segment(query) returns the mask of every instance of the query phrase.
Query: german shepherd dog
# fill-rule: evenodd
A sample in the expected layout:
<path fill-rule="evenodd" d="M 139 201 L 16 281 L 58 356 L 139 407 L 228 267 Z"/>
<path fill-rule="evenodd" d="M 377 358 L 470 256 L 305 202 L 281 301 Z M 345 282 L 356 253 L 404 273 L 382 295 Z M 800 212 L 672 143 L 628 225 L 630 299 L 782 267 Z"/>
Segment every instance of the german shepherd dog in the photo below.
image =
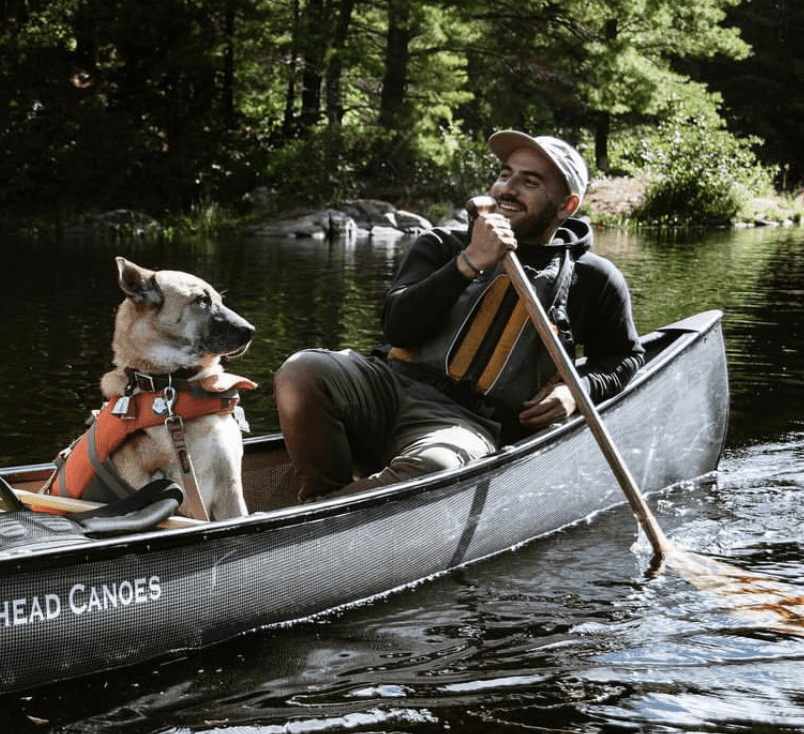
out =
<path fill-rule="evenodd" d="M 220 360 L 243 355 L 256 332 L 249 322 L 224 305 L 220 294 L 202 279 L 183 272 L 146 269 L 117 256 L 118 283 L 126 297 L 117 310 L 112 344 L 114 369 L 102 377 L 101 390 L 105 398 L 135 394 L 148 389 L 142 384 L 180 385 L 202 395 L 235 394 L 232 406 L 237 403 L 236 388 L 254 389 L 255 383 L 224 371 Z M 209 517 L 219 519 L 247 514 L 241 479 L 242 441 L 240 427 L 230 411 L 183 419 L 183 437 L 195 471 L 198 489 Z M 158 477 L 166 477 L 182 485 L 182 470 L 174 441 L 163 423 L 131 432 L 123 443 L 109 457 L 120 478 L 130 487 L 137 488 Z"/>

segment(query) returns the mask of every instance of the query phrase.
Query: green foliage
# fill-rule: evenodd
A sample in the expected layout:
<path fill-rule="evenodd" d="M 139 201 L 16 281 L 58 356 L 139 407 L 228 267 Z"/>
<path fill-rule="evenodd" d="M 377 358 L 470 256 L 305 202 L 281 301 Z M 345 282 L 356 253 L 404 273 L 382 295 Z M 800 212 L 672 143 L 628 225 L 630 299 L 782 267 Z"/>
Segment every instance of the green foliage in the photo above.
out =
<path fill-rule="evenodd" d="M 357 170 L 360 160 L 360 151 L 339 133 L 326 128 L 320 128 L 304 139 L 291 140 L 282 145 L 270 149 L 264 174 L 264 179 L 274 192 L 273 199 L 280 209 L 291 209 L 299 206 L 329 203 L 354 196 L 357 190 Z"/>
<path fill-rule="evenodd" d="M 740 27 L 744 38 L 752 47 L 752 54 L 736 70 L 728 57 L 716 57 L 703 63 L 685 64 L 683 69 L 722 94 L 724 101 L 724 115 L 731 130 L 740 135 L 758 134 L 765 142 L 760 154 L 766 164 L 780 164 L 777 185 L 784 191 L 793 191 L 804 183 L 804 96 L 799 91 L 804 88 L 804 3 L 799 0 L 749 0 L 734 7 L 729 13 L 728 21 Z"/>
<path fill-rule="evenodd" d="M 692 116 L 681 106 L 659 123 L 653 135 L 642 140 L 632 155 L 635 164 L 649 172 L 653 180 L 646 192 L 645 201 L 639 213 L 641 219 L 668 224 L 698 223 L 715 220 L 733 220 L 740 209 L 748 192 L 765 192 L 771 189 L 771 175 L 758 162 L 753 149 L 761 142 L 756 138 L 740 139 L 728 132 L 723 121 L 716 114 Z"/>
<path fill-rule="evenodd" d="M 580 62 L 576 70 L 579 98 L 596 110 L 616 114 L 654 114 L 687 83 L 687 79 L 675 71 L 672 64 L 673 60 L 689 56 L 708 57 L 718 54 L 731 59 L 742 59 L 748 55 L 749 47 L 741 40 L 738 29 L 723 26 L 726 8 L 741 0 L 697 0 L 691 3 L 686 0 L 643 0 L 628 3 L 609 0 L 594 5 L 582 0 L 563 0 L 567 16 L 574 19 L 579 31 L 574 42 Z M 687 94 L 705 94 L 705 90 L 698 85 L 687 88 Z"/>
<path fill-rule="evenodd" d="M 393 201 L 461 201 L 466 195 L 487 189 L 497 166 L 484 141 L 495 128 L 510 127 L 557 134 L 588 148 L 614 134 L 608 157 L 620 170 L 639 170 L 648 164 L 658 177 L 655 205 L 681 208 L 680 197 L 703 207 L 694 190 L 696 179 L 717 193 L 717 212 L 729 211 L 740 187 L 765 185 L 764 177 L 736 176 L 738 165 L 754 168 L 746 147 L 725 136 L 715 111 L 719 100 L 703 84 L 678 71 L 678 59 L 717 55 L 722 64 L 745 56 L 747 48 L 724 14 L 741 0 L 599 0 L 521 0 L 222 0 L 36 0 L 6 3 L 0 13 L 0 163 L 4 172 L 0 209 L 34 215 L 44 210 L 87 211 L 125 207 L 144 209 L 160 216 L 187 214 L 187 227 L 208 229 L 242 208 L 244 195 L 259 185 L 274 190 L 276 206 L 315 205 L 355 196 L 385 197 Z M 727 183 L 713 157 L 702 171 L 694 168 L 671 143 L 671 130 L 650 128 L 649 145 L 628 133 L 665 114 L 670 100 L 686 112 L 675 116 L 686 138 L 695 137 L 697 149 L 717 151 L 735 184 Z M 683 171 L 697 171 L 687 183 Z M 772 0 L 752 0 L 766 7 Z"/>
<path fill-rule="evenodd" d="M 496 176 L 498 165 L 497 159 L 490 153 L 485 138 L 475 139 L 454 127 L 442 129 L 441 136 L 435 144 L 437 150 L 423 150 L 420 160 L 414 171 L 413 184 L 420 197 L 451 202 L 458 206 L 463 203 L 463 199 L 478 193 L 486 192 Z"/>
<path fill-rule="evenodd" d="M 484 139 L 472 139 L 456 127 L 442 129 L 440 138 L 430 148 L 422 147 L 414 151 L 408 147 L 409 141 L 391 132 L 375 131 L 374 135 L 359 134 L 346 128 L 336 132 L 323 126 L 303 140 L 292 141 L 271 151 L 265 175 L 278 211 L 294 207 L 330 203 L 357 197 L 382 198 L 398 203 L 416 201 L 452 202 L 459 206 L 467 196 L 487 190 L 496 173 L 497 164 Z"/>

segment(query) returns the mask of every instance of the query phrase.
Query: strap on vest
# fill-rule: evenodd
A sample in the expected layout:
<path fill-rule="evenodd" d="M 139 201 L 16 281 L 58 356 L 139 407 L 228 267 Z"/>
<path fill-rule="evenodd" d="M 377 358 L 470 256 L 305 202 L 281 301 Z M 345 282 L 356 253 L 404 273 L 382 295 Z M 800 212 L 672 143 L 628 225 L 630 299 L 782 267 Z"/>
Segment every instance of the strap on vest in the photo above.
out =
<path fill-rule="evenodd" d="M 171 438 L 182 475 L 182 483 L 184 490 L 184 495 L 191 514 L 194 519 L 209 521 L 209 516 L 201 495 L 190 453 L 184 438 L 184 426 L 181 416 L 173 413 L 173 406 L 175 399 L 175 390 L 171 387 L 165 387 L 164 392 L 165 400 L 167 405 L 168 415 L 165 419 L 165 426 Z"/>
<path fill-rule="evenodd" d="M 567 247 L 564 252 L 561 267 L 556 280 L 555 296 L 552 303 L 547 311 L 550 318 L 557 328 L 560 341 L 569 354 L 573 353 L 575 342 L 567 310 L 567 305 L 569 292 L 575 267 L 575 258 L 571 252 L 571 248 Z"/>
<path fill-rule="evenodd" d="M 120 479 L 110 458 L 101 461 L 97 448 L 97 432 L 98 420 L 93 420 L 86 434 L 79 439 L 80 443 L 85 441 L 87 456 L 90 466 L 99 480 L 119 498 L 126 498 L 134 489 Z M 66 458 L 70 458 L 68 453 L 67 457 L 61 459 L 62 466 L 57 468 L 57 495 L 67 498 L 71 497 L 67 488 Z M 84 486 L 81 496 L 87 490 Z"/>
<path fill-rule="evenodd" d="M 130 434 L 138 430 L 164 423 L 171 437 L 185 480 L 185 491 L 194 516 L 209 519 L 200 499 L 191 460 L 184 441 L 182 418 L 190 419 L 213 414 L 233 414 L 238 410 L 239 394 L 235 387 L 217 392 L 209 392 L 185 380 L 175 381 L 188 388 L 177 393 L 170 377 L 161 392 L 133 392 L 142 384 L 141 373 L 133 373 L 123 395 L 112 399 L 99 411 L 95 412 L 87 431 L 56 457 L 54 471 L 40 492 L 79 499 L 96 478 L 118 498 L 126 497 L 134 490 L 117 475 L 111 456 Z M 257 385 L 238 377 L 242 382 L 237 384 L 248 389 Z M 151 385 L 155 386 L 161 376 L 156 376 Z"/>

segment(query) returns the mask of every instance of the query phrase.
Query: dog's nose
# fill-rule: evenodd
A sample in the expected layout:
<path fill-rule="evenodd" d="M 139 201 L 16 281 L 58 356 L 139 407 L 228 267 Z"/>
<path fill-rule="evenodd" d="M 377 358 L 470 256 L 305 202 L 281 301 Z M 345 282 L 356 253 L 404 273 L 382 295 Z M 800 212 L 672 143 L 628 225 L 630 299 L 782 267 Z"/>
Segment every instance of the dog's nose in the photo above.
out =
<path fill-rule="evenodd" d="M 229 334 L 238 338 L 244 343 L 252 339 L 256 331 L 255 327 L 245 319 L 231 310 L 225 317 L 225 327 Z"/>
<path fill-rule="evenodd" d="M 243 322 L 239 327 L 241 333 L 246 340 L 251 341 L 256 332 L 256 328 L 250 323 L 244 319 L 241 321 Z"/>
<path fill-rule="evenodd" d="M 209 347 L 214 351 L 224 353 L 237 348 L 247 346 L 253 338 L 256 331 L 254 326 L 238 314 L 225 306 L 221 306 L 212 315 L 210 323 L 209 336 L 210 342 Z"/>

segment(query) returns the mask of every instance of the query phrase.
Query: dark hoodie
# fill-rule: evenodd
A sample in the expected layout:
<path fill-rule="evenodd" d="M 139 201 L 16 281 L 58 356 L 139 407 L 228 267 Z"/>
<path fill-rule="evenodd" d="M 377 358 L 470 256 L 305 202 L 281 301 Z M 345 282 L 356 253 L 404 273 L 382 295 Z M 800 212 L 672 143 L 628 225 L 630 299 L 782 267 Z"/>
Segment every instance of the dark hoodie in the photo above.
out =
<path fill-rule="evenodd" d="M 599 402 L 620 392 L 644 361 L 644 355 L 632 317 L 630 297 L 624 277 L 611 262 L 590 252 L 593 232 L 585 220 L 571 218 L 566 220 L 549 245 L 520 247 L 516 253 L 529 276 L 543 270 L 556 261 L 556 255 L 568 249 L 575 263 L 566 308 L 575 344 L 582 345 L 587 360 L 580 372 L 584 387 L 594 402 Z M 456 267 L 455 259 L 468 243 L 466 231 L 436 228 L 423 234 L 414 242 L 393 283 L 386 299 L 382 319 L 385 336 L 394 347 L 415 351 L 423 345 L 442 338 L 455 322 L 455 310 L 467 289 L 478 288 L 478 282 L 467 280 Z M 410 376 L 436 385 L 465 405 L 503 423 L 503 439 L 511 441 L 522 436 L 511 410 L 489 414 L 479 402 L 475 403 L 452 386 L 444 375 L 438 377 L 414 364 L 402 364 L 397 361 L 393 365 Z M 537 291 L 548 309 L 554 293 L 537 281 Z M 501 273 L 499 267 L 481 276 L 481 280 L 491 280 Z M 543 355 L 534 359 L 534 369 L 543 370 Z"/>

